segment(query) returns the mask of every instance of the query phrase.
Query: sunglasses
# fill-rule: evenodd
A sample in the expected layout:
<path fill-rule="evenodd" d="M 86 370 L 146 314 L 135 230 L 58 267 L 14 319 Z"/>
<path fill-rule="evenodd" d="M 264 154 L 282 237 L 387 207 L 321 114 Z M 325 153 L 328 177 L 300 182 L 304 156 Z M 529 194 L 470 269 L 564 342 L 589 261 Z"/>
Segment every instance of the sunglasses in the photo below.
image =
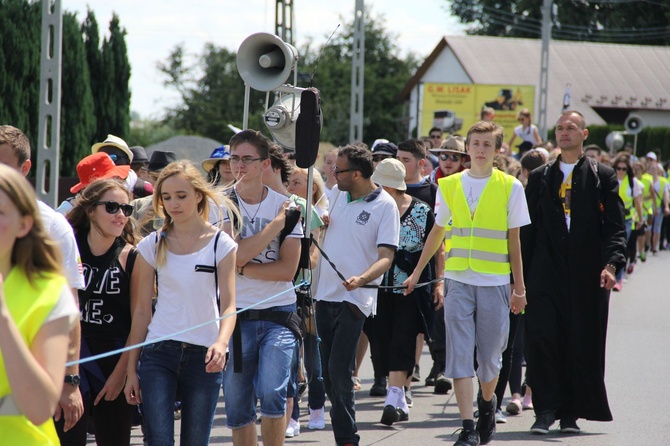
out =
<path fill-rule="evenodd" d="M 116 165 L 128 165 L 130 164 L 130 160 L 126 157 L 121 156 L 116 154 L 108 154 L 108 155 Z"/>
<path fill-rule="evenodd" d="M 626 171 L 628 170 L 626 166 L 617 166 L 616 169 L 618 171 Z"/>
<path fill-rule="evenodd" d="M 433 139 L 438 139 L 442 138 L 442 136 L 437 134 L 430 135 L 430 138 Z"/>
<path fill-rule="evenodd" d="M 129 217 L 133 214 L 133 206 L 129 204 L 121 204 L 117 202 L 113 201 L 101 201 L 95 203 L 94 206 L 105 205 L 105 211 L 110 214 L 114 215 L 117 214 L 120 209 L 123 212 L 124 216 Z"/>
<path fill-rule="evenodd" d="M 460 161 L 461 157 L 461 155 L 456 154 L 452 154 L 440 153 L 439 158 L 443 161 L 451 160 L 452 162 L 456 162 Z"/>

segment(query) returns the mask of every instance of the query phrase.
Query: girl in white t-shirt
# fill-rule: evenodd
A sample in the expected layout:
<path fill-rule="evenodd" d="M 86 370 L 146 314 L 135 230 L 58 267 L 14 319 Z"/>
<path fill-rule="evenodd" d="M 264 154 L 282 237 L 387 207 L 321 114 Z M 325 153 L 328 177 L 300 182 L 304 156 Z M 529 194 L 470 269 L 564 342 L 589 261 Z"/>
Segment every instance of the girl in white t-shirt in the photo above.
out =
<path fill-rule="evenodd" d="M 543 142 L 536 125 L 532 123 L 530 110 L 525 108 L 518 112 L 517 118 L 520 124 L 514 128 L 513 134 L 508 144 L 511 151 L 514 140 L 518 137 L 524 142 L 528 142 L 531 144 L 529 149 L 538 144 L 542 144 Z"/>
<path fill-rule="evenodd" d="M 134 345 L 145 340 L 154 342 L 140 350 L 133 350 L 130 355 L 125 395 L 130 404 L 143 404 L 144 431 L 149 445 L 173 444 L 174 438 L 173 406 L 178 385 L 181 390 L 182 413 L 181 438 L 195 444 L 207 444 L 209 438 L 227 357 L 228 342 L 235 325 L 235 263 L 237 246 L 232 238 L 208 222 L 210 203 L 223 201 L 229 211 L 233 208 L 228 200 L 213 193 L 195 167 L 188 160 L 170 163 L 162 172 L 155 187 L 154 206 L 157 215 L 165 216 L 162 230 L 150 234 L 138 246 L 139 255 L 135 268 L 139 277 L 138 301 L 133 313 L 132 328 L 129 343 Z M 152 318 L 152 299 L 156 283 L 157 304 Z M 219 315 L 225 318 L 216 322 Z"/>

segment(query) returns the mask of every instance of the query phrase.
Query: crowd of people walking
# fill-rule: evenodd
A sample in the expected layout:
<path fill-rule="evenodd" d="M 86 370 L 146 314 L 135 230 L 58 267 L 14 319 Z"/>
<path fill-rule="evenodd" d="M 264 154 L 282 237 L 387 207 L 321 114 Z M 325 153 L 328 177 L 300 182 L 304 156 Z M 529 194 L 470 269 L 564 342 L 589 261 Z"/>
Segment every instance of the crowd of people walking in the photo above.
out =
<path fill-rule="evenodd" d="M 381 138 L 370 148 L 358 141 L 325 154 L 322 173 L 296 167 L 279 146 L 255 130 L 243 130 L 201 162 L 202 169 L 170 152 L 154 151 L 151 155 L 111 134 L 76 165 L 79 181 L 55 212 L 37 200 L 24 177 L 30 172 L 30 144 L 18 128 L 0 125 L 0 416 L 0 431 L 10 427 L 16 444 L 85 445 L 90 434 L 99 445 L 129 446 L 133 425 L 141 428 L 145 445 L 173 445 L 175 417 L 181 419 L 180 443 L 184 445 L 208 445 L 219 395 L 224 398 L 226 424 L 236 445 L 279 445 L 301 434 L 301 418 L 308 417 L 307 429 L 331 429 L 336 445 L 366 443 L 356 421 L 355 392 L 361 392 L 360 366 L 369 347 L 375 376 L 370 395 L 383 399 L 379 429 L 411 420 L 412 386 L 421 380 L 419 358 L 426 345 L 433 364 L 424 381 L 438 396 L 454 391 L 462 425 L 455 446 L 488 444 L 507 417 L 533 410 L 536 420 L 528 427 L 533 435 L 547 434 L 557 420 L 562 433 L 579 433 L 578 419 L 611 421 L 605 385 L 605 351 L 610 290 L 620 291 L 636 267 L 670 244 L 670 185 L 658 151 L 639 158 L 628 150 L 611 155 L 596 146 L 584 146 L 589 134 L 583 115 L 573 110 L 562 112 L 555 124 L 556 142 L 542 141 L 528 111 L 521 110 L 518 127 L 506 145 L 503 128 L 490 119 L 477 122 L 462 136 L 431 129 L 428 137 L 394 143 Z M 518 136 L 522 141 L 515 152 L 511 145 Z M 306 392 L 307 410 L 299 408 Z"/>

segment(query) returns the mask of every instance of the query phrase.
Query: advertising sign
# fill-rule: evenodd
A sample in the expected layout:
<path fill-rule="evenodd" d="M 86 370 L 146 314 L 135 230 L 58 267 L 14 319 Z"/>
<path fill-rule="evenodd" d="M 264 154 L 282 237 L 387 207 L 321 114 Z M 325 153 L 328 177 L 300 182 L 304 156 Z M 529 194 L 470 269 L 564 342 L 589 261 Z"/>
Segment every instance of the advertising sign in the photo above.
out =
<path fill-rule="evenodd" d="M 501 85 L 425 83 L 423 93 L 423 104 L 418 136 L 426 136 L 432 127 L 439 127 L 448 133 L 456 133 L 465 136 L 469 128 L 480 119 L 480 113 L 483 107 L 492 107 L 495 111 L 494 121 L 505 129 L 505 141 L 509 141 L 514 129 L 518 124 L 517 119 L 517 112 L 524 108 L 528 108 L 533 116 L 535 87 L 531 85 Z"/>

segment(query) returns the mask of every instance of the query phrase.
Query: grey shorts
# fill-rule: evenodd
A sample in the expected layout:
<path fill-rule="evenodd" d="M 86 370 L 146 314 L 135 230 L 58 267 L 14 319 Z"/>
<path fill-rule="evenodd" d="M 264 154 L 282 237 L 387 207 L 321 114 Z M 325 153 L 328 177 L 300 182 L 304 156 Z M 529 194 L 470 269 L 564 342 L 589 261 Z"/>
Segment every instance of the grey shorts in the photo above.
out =
<path fill-rule="evenodd" d="M 446 330 L 446 363 L 445 376 L 452 378 L 466 378 L 475 376 L 474 364 L 475 352 L 478 365 L 476 373 L 482 383 L 487 383 L 498 377 L 502 362 L 502 354 L 506 347 L 509 333 L 510 285 L 492 286 L 474 286 L 448 279 L 446 283 L 447 291 L 444 304 L 444 310 Z"/>

